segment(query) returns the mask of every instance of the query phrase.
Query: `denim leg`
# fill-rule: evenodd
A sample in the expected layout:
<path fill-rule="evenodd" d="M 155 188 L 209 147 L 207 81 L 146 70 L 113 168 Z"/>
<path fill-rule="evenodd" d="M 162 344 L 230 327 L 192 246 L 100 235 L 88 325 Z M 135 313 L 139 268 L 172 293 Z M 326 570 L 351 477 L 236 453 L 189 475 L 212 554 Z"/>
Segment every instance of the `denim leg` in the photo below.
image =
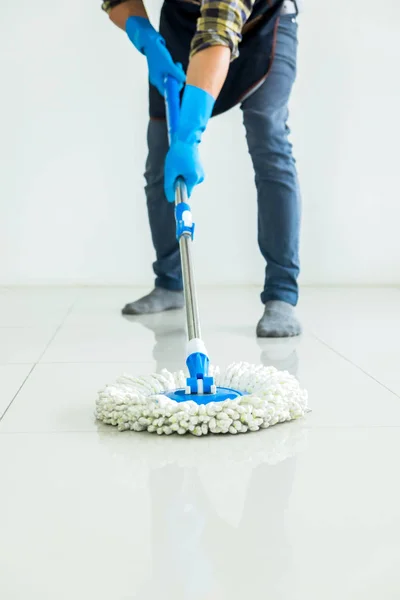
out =
<path fill-rule="evenodd" d="M 296 74 L 297 42 L 297 21 L 291 17 L 283 16 L 279 24 L 274 62 L 268 77 L 261 87 L 242 103 L 243 116 L 249 150 L 254 168 L 258 202 L 258 240 L 261 253 L 266 261 L 265 284 L 261 297 L 263 303 L 272 300 L 281 300 L 296 306 L 298 298 L 299 250 L 300 215 L 300 195 L 294 158 L 292 154 L 292 146 L 288 139 L 289 129 L 287 125 L 288 113 L 288 102 Z"/>
<path fill-rule="evenodd" d="M 145 190 L 147 201 L 148 214 L 153 244 L 156 254 L 156 260 L 153 264 L 153 269 L 156 276 L 155 283 L 156 287 L 160 287 L 172 290 L 182 290 L 182 280 L 179 247 L 176 237 L 175 225 L 174 206 L 166 200 L 164 192 L 164 167 L 165 157 L 168 150 L 168 141 L 166 121 L 150 120 L 147 133 L 148 155 L 146 163 L 145 176 L 146 183 Z"/>

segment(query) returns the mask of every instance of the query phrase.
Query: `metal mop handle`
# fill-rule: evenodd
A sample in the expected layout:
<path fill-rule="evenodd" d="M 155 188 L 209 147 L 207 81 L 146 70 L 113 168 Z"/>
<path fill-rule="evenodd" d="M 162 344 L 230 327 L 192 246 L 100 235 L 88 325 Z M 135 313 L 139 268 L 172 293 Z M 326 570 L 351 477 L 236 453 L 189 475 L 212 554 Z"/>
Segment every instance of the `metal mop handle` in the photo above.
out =
<path fill-rule="evenodd" d="M 175 196 L 175 201 L 177 220 L 177 235 L 179 242 L 182 270 L 188 336 L 189 340 L 196 339 L 201 339 L 201 334 L 199 314 L 194 274 L 193 262 L 191 252 L 191 247 L 193 236 L 194 226 L 188 201 L 187 188 L 184 180 L 180 178 L 176 181 Z M 165 83 L 165 98 L 169 140 L 171 140 L 178 127 L 180 106 L 179 89 L 179 84 L 173 77 L 167 77 Z"/>
<path fill-rule="evenodd" d="M 199 313 L 196 290 L 194 272 L 191 250 L 192 238 L 192 233 L 183 232 L 179 239 L 180 252 L 181 258 L 183 283 L 185 300 L 187 327 L 189 340 L 201 338 L 201 333 Z M 186 185 L 182 179 L 178 179 L 175 192 L 175 202 L 176 206 L 181 203 L 187 203 L 187 192 Z"/>

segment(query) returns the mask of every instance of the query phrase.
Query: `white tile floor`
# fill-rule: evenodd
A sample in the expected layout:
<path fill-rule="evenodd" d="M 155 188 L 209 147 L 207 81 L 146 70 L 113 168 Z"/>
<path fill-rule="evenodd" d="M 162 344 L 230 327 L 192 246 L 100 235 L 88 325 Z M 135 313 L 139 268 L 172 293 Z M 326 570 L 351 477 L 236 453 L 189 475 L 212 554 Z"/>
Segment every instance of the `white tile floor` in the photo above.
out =
<path fill-rule="evenodd" d="M 300 340 L 257 341 L 253 331 L 261 310 L 256 289 L 200 289 L 203 331 L 213 362 L 223 364 L 237 359 L 270 364 L 293 371 L 308 389 L 313 412 L 301 421 L 240 437 L 159 438 L 144 434 L 120 433 L 94 422 L 93 409 L 97 390 L 122 372 L 146 373 L 165 366 L 172 369 L 183 365 L 185 340 L 183 312 L 175 312 L 144 318 L 122 318 L 118 309 L 142 290 L 98 288 L 94 289 L 0 289 L 0 599 L 4 600 L 151 600 L 240 600 L 244 597 L 277 600 L 398 600 L 400 596 L 400 488 L 397 475 L 400 452 L 400 289 L 304 289 L 299 309 L 306 331 Z"/>

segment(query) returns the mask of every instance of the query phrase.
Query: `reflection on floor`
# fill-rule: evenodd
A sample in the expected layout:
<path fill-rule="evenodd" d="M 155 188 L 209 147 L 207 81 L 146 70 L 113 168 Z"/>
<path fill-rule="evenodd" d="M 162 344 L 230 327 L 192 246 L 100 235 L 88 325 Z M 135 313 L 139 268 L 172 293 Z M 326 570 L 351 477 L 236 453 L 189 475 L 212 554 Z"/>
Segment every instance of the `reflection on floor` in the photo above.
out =
<path fill-rule="evenodd" d="M 239 359 L 273 366 L 294 373 L 309 391 L 312 411 L 304 420 L 254 434 L 194 439 L 119 432 L 95 422 L 92 412 L 97 390 L 123 372 L 148 373 L 155 370 L 184 368 L 186 335 L 183 311 L 143 317 L 121 317 L 120 308 L 144 290 L 99 288 L 87 289 L 0 289 L 0 583 L 0 597 L 5 600 L 129 599 L 236 600 L 245 596 L 278 600 L 388 600 L 400 598 L 398 563 L 400 552 L 400 493 L 396 475 L 400 448 L 400 310 L 400 289 L 304 289 L 299 309 L 306 333 L 300 338 L 289 340 L 256 340 L 254 331 L 261 312 L 257 290 L 250 288 L 201 289 L 200 293 L 203 334 L 213 362 L 222 366 Z"/>

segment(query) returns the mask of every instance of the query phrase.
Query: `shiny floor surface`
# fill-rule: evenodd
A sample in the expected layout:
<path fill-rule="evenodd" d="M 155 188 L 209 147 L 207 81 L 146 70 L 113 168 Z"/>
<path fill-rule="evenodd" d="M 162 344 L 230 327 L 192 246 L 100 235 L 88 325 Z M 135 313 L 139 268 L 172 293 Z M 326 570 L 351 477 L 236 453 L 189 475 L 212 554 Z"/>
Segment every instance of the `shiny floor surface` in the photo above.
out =
<path fill-rule="evenodd" d="M 144 291 L 131 288 L 59 289 L 0 289 L 0 599 L 5 600 L 160 600 L 240 600 L 247 598 L 278 600 L 396 600 L 400 599 L 400 289 L 303 289 L 299 312 L 305 327 L 302 338 L 294 340 L 256 340 L 254 333 L 261 309 L 256 288 L 200 289 L 203 335 L 214 363 L 225 365 L 232 361 L 271 364 L 296 374 L 309 393 L 312 411 L 305 419 L 253 434 L 195 439 L 119 432 L 95 422 L 93 415 L 96 392 L 123 372 L 144 374 L 163 368 L 183 368 L 185 347 L 184 313 L 180 311 L 140 318 L 122 318 L 120 308 Z"/>

